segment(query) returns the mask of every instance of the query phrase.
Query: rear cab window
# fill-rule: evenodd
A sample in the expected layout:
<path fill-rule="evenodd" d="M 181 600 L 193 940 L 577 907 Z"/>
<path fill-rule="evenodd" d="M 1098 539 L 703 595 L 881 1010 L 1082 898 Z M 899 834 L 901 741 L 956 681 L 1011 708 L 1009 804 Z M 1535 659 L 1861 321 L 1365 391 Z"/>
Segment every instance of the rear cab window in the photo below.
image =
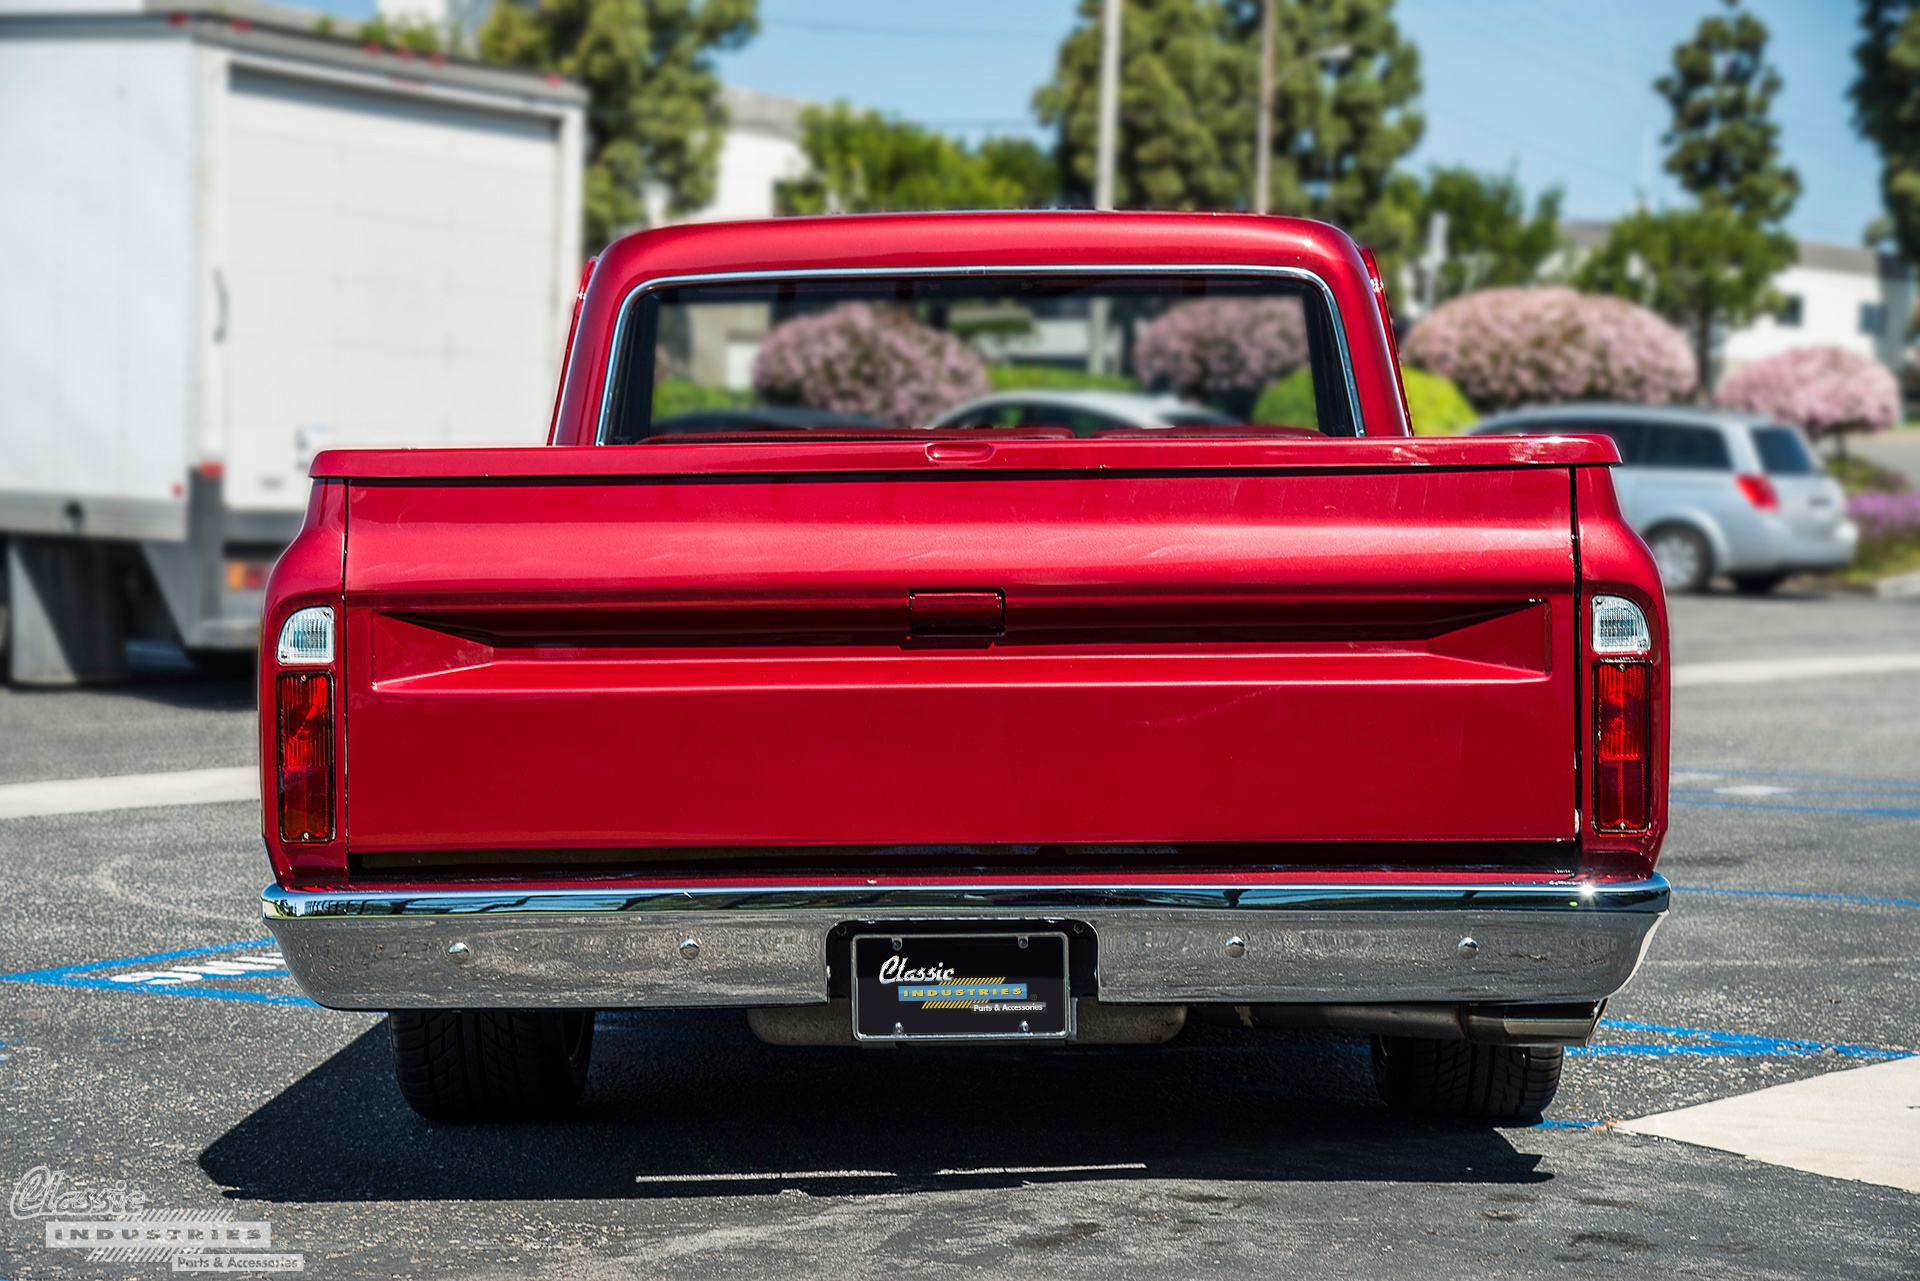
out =
<path fill-rule="evenodd" d="M 639 444 L 688 439 L 857 439 L 996 434 L 1101 440 L 1207 436 L 1351 437 L 1361 434 L 1339 320 L 1318 282 L 1295 274 L 1175 270 L 1114 274 L 1026 268 L 982 273 L 914 273 L 718 281 L 642 286 L 623 305 L 598 439 L 605 444 Z M 1044 386 L 1046 403 L 1009 405 L 1006 390 Z"/>
<path fill-rule="evenodd" d="M 1750 431 L 1764 473 L 1775 476 L 1806 476 L 1818 474 L 1823 469 L 1797 430 L 1789 426 L 1772 425 L 1752 427 Z"/>

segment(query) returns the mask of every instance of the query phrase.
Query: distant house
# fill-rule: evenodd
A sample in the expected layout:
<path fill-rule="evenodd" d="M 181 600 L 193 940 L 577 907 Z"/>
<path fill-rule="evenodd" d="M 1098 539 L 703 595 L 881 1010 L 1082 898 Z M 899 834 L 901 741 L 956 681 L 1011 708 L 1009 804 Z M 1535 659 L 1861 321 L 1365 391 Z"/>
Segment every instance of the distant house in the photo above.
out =
<path fill-rule="evenodd" d="M 1868 249 L 1801 240 L 1798 263 L 1782 271 L 1773 283 L 1786 302 L 1778 316 L 1764 316 L 1724 336 L 1720 350 L 1721 376 L 1753 360 L 1793 348 L 1817 345 L 1837 346 L 1875 357 L 1900 376 L 1907 362 L 1908 330 L 1914 303 L 1914 276 L 1903 260 Z M 1568 221 L 1561 230 L 1578 255 L 1598 247 L 1606 238 L 1611 224 L 1601 221 Z"/>
<path fill-rule="evenodd" d="M 780 182 L 800 179 L 809 169 L 801 144 L 800 115 L 808 101 L 729 86 L 723 88 L 723 99 L 730 118 L 721 151 L 715 200 L 686 221 L 714 221 L 770 217 L 776 213 L 775 189 Z"/>

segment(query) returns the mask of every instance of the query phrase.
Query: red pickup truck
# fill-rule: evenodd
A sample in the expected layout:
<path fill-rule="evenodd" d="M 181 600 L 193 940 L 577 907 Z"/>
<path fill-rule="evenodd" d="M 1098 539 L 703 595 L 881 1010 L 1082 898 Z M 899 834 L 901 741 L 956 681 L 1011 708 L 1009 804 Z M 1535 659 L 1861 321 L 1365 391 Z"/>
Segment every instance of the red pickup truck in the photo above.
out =
<path fill-rule="evenodd" d="M 1332 226 L 1270 217 L 1058 212 L 817 218 L 665 229 L 626 237 L 588 265 L 547 448 L 331 452 L 315 459 L 310 513 L 268 587 L 260 693 L 268 923 L 302 988 L 327 1007 L 388 1011 L 401 1090 L 425 1116 L 461 1120 L 553 1113 L 582 1089 L 597 1009 L 735 1008 L 776 1044 L 1157 1044 L 1195 1017 L 1369 1033 L 1382 1095 L 1410 1112 L 1491 1117 L 1536 1115 L 1557 1088 L 1563 1046 L 1584 1042 L 1666 912 L 1667 626 L 1659 573 L 1614 502 L 1611 441 L 1588 437 L 1412 438 L 1384 292 L 1370 257 Z M 1060 396 L 1032 412 L 988 392 L 1050 364 L 1132 378 L 1162 409 L 1132 422 Z M 1288 395 L 1251 405 L 1246 376 L 1285 370 Z"/>

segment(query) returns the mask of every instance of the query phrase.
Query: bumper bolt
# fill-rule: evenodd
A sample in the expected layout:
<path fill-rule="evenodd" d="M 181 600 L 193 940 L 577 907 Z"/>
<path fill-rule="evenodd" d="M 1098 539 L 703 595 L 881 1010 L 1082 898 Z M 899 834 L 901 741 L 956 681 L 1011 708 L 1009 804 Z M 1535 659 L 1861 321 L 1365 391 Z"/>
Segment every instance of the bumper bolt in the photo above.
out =
<path fill-rule="evenodd" d="M 456 963 L 465 963 L 471 960 L 471 950 L 468 944 L 461 941 L 454 941 L 449 944 L 446 950 L 449 957 Z"/>
<path fill-rule="evenodd" d="M 1471 937 L 1463 937 L 1456 946 L 1457 954 L 1464 958 L 1471 958 L 1478 952 L 1479 944 Z"/>
<path fill-rule="evenodd" d="M 1227 956 L 1233 958 L 1239 958 L 1245 955 L 1246 949 L 1246 944 L 1244 939 L 1238 936 L 1232 936 L 1226 942 L 1224 949 Z"/>
<path fill-rule="evenodd" d="M 692 938 L 686 938 L 679 945 L 679 952 L 684 959 L 691 960 L 695 959 L 699 956 L 701 948 L 699 942 Z"/>

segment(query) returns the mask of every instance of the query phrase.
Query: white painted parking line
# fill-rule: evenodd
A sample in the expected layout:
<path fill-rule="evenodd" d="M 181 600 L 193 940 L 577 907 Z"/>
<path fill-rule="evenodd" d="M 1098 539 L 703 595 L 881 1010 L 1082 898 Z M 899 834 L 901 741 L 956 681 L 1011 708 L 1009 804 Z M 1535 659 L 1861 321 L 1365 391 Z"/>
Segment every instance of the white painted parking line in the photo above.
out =
<path fill-rule="evenodd" d="M 699 1173 L 639 1175 L 634 1179 L 637 1184 L 754 1183 L 781 1181 L 867 1180 L 890 1180 L 905 1177 L 898 1172 L 871 1170 L 822 1170 L 816 1171 Z M 940 1169 L 932 1177 L 961 1177 L 1095 1173 L 1130 1171 L 1143 1171 L 1148 1167 L 1140 1162 L 1121 1163 Z"/>
<path fill-rule="evenodd" d="M 0 785 L 0 819 L 106 811 L 145 807 L 256 800 L 258 796 L 258 771 L 252 766 L 58 780 Z"/>
<path fill-rule="evenodd" d="M 1920 653 L 1763 659 L 1679 664 L 1673 668 L 1672 685 L 1677 688 L 1712 685 L 1773 683 L 1806 679 L 1913 671 L 1920 671 Z"/>
<path fill-rule="evenodd" d="M 1835 1178 L 1864 1182 L 1920 1193 L 1920 1057 L 1911 1057 L 1833 1073 L 1615 1125 L 1617 1130 L 1672 1139 L 1742 1155 L 1758 1161 Z"/>

